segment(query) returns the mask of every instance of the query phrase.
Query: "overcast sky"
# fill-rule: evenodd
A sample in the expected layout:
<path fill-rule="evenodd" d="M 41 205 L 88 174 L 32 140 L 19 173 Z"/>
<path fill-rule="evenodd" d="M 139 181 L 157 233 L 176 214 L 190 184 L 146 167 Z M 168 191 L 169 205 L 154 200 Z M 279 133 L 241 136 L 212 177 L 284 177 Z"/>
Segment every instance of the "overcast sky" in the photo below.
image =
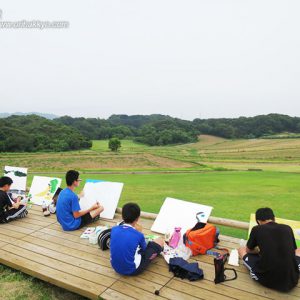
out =
<path fill-rule="evenodd" d="M 300 116 L 300 1 L 228 0 L 117 0 L 96 1 L 56 0 L 33 1 L 29 0 L 1 0 L 2 21 L 38 20 L 43 21 L 69 21 L 69 29 L 0 29 L 0 90 L 1 112 L 28 112 L 35 111 L 64 115 L 106 118 L 112 114 L 144 114 L 161 113 L 186 119 L 220 117 L 254 116 L 259 114 L 278 113 Z"/>

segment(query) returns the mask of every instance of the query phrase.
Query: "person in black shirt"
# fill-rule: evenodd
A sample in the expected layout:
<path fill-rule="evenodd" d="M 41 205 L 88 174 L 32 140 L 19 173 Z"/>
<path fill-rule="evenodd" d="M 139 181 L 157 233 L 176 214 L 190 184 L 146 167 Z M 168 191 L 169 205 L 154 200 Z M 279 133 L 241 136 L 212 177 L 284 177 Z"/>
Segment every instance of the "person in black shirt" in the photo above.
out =
<path fill-rule="evenodd" d="M 13 182 L 11 178 L 5 176 L 0 178 L 0 223 L 5 223 L 15 219 L 25 217 L 28 213 L 25 205 L 20 204 L 20 202 L 12 202 L 7 193 L 10 189 L 10 187 Z"/>
<path fill-rule="evenodd" d="M 293 232 L 290 226 L 276 223 L 273 211 L 269 208 L 261 208 L 256 211 L 256 220 L 258 225 L 253 228 L 246 246 L 239 249 L 240 258 L 242 258 L 246 267 L 250 270 L 251 277 L 267 287 L 275 289 L 283 292 L 287 292 L 296 286 L 299 278 L 300 262 L 300 249 L 297 248 Z"/>

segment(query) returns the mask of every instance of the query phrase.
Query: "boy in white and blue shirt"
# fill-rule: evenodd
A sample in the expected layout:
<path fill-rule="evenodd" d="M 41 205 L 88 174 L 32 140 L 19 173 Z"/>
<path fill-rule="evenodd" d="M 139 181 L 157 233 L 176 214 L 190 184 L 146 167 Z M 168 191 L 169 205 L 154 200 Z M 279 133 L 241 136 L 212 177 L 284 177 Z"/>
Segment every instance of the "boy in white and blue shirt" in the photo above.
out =
<path fill-rule="evenodd" d="M 137 225 L 140 215 L 140 209 L 138 205 L 134 203 L 126 203 L 122 209 L 122 215 L 124 222 L 123 224 L 112 228 L 110 244 L 111 260 L 111 265 L 117 273 L 124 275 L 135 275 L 139 274 L 146 269 L 146 268 L 150 263 L 163 249 L 163 239 L 159 238 L 152 242 L 146 243 L 144 235 L 136 229 L 139 226 Z"/>

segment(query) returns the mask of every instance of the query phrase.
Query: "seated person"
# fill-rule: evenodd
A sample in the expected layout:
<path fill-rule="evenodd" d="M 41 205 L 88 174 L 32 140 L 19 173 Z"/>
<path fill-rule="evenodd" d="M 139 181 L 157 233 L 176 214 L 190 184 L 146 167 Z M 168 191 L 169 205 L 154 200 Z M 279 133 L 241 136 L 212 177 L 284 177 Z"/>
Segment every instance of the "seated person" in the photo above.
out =
<path fill-rule="evenodd" d="M 56 206 L 57 200 L 59 195 L 62 190 L 63 189 L 59 187 L 56 191 L 52 198 L 52 201 L 48 208 L 50 213 L 55 214 L 56 212 Z"/>
<path fill-rule="evenodd" d="M 137 225 L 140 215 L 140 209 L 138 205 L 134 203 L 128 203 L 123 206 L 122 211 L 123 224 L 113 227 L 111 233 L 110 245 L 111 259 L 111 265 L 117 273 L 124 275 L 135 275 L 139 274 L 146 269 L 146 268 L 151 262 L 163 249 L 164 240 L 161 238 L 156 239 L 152 242 L 146 243 L 144 235 L 138 231 L 140 225 Z"/>
<path fill-rule="evenodd" d="M 74 193 L 75 188 L 79 186 L 81 179 L 79 179 L 79 171 L 71 170 L 66 173 L 66 178 L 67 188 L 63 189 L 60 193 L 57 200 L 56 205 L 56 213 L 58 222 L 59 222 L 64 230 L 69 231 L 78 229 L 90 223 L 99 219 L 100 213 L 105 209 L 98 203 L 96 203 L 88 209 L 84 210 L 81 210 L 78 196 Z"/>
<path fill-rule="evenodd" d="M 242 258 L 246 267 L 250 270 L 251 277 L 267 287 L 275 289 L 283 292 L 287 292 L 296 286 L 299 278 L 300 260 L 300 253 L 296 246 L 294 235 L 292 229 L 287 225 L 276 223 L 273 211 L 269 208 L 261 208 L 256 211 L 256 220 L 258 225 L 253 228 L 246 246 L 239 249 L 240 258 Z"/>
<path fill-rule="evenodd" d="M 18 199 L 17 202 L 12 201 L 8 195 L 11 185 L 14 181 L 9 177 L 4 176 L 0 178 L 0 223 L 4 223 L 17 219 L 25 217 L 28 213 L 27 208 L 26 210 L 26 205 L 21 204 L 20 201 L 22 199 Z"/>

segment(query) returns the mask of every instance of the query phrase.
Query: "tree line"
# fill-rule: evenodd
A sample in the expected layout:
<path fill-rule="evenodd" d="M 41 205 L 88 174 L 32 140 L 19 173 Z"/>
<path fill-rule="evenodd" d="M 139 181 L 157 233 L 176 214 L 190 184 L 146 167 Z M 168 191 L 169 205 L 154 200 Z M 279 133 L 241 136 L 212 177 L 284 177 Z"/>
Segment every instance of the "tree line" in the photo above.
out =
<path fill-rule="evenodd" d="M 7 118 L 0 119 L 0 152 L 23 151 L 62 151 L 84 149 L 91 147 L 91 140 L 108 139 L 115 137 L 120 139 L 129 138 L 134 140 L 151 146 L 189 143 L 197 141 L 199 134 L 208 134 L 232 139 L 239 138 L 256 138 L 278 134 L 283 132 L 300 133 L 300 118 L 277 114 L 273 114 L 250 117 L 231 118 L 205 119 L 196 119 L 189 121 L 158 114 L 151 115 L 113 115 L 107 119 L 93 118 L 76 118 L 65 116 L 50 120 L 35 115 L 23 116 L 11 116 Z"/>
<path fill-rule="evenodd" d="M 11 116 L 7 118 L 0 119 L 0 152 L 23 152 L 46 151 L 60 151 L 75 150 L 87 148 L 90 148 L 92 144 L 90 140 L 73 128 L 45 118 L 34 115 L 28 116 Z"/>

